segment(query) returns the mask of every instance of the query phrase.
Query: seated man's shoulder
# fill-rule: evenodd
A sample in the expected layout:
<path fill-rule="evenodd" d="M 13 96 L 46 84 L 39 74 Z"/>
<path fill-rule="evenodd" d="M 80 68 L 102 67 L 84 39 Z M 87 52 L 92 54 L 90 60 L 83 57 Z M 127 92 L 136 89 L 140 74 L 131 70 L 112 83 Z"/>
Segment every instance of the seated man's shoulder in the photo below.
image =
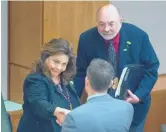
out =
<path fill-rule="evenodd" d="M 85 115 L 85 116 L 88 115 L 91 109 L 89 108 L 89 104 L 82 104 L 82 105 L 74 109 L 70 112 L 70 116 L 71 115 L 76 118 L 79 117 L 77 118 L 82 117 Z M 90 106 L 91 106 L 91 105 L 90 104 Z"/>
<path fill-rule="evenodd" d="M 133 108 L 132 104 L 126 101 L 117 99 L 114 99 L 113 104 L 117 106 L 118 107 L 125 109 L 128 109 L 133 110 Z"/>

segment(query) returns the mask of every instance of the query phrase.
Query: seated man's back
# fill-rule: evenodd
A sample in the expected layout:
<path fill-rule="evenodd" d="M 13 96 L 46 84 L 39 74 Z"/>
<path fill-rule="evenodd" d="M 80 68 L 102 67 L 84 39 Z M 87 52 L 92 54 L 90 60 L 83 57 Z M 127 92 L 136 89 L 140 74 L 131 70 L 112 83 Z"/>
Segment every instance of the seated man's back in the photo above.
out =
<path fill-rule="evenodd" d="M 133 115 L 133 109 L 132 105 L 124 101 L 114 99 L 107 94 L 105 95 L 104 95 L 92 98 L 87 101 L 87 103 L 77 108 L 67 115 L 65 122 L 64 121 L 62 132 L 128 132 L 132 121 Z"/>
<path fill-rule="evenodd" d="M 107 90 L 111 87 L 113 83 L 112 78 L 113 80 L 114 71 L 112 66 L 107 62 L 103 60 L 99 59 L 94 59 L 90 64 L 87 69 L 87 74 L 85 80 L 85 91 L 87 92 L 88 96 L 87 103 L 75 109 L 70 113 L 67 115 L 65 120 L 63 124 L 62 125 L 62 132 L 128 132 L 132 121 L 134 110 L 133 111 L 133 106 L 129 103 L 125 101 L 119 100 L 112 98 L 108 93 L 107 95 Z"/>

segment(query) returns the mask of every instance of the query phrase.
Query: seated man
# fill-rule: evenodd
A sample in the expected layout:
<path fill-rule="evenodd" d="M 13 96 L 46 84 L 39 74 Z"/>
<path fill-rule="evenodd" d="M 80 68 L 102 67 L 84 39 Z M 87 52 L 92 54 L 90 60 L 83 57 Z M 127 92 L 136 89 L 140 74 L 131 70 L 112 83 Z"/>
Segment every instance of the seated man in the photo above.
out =
<path fill-rule="evenodd" d="M 85 89 L 88 95 L 87 103 L 77 108 L 72 111 L 66 116 L 65 120 L 62 125 L 62 132 L 128 132 L 132 121 L 133 115 L 133 108 L 131 104 L 125 101 L 115 99 L 108 95 L 107 91 L 111 84 L 112 86 L 112 80 L 114 72 L 112 66 L 107 62 L 103 60 L 99 59 L 94 59 L 90 64 L 87 70 L 87 75 L 85 79 Z"/>

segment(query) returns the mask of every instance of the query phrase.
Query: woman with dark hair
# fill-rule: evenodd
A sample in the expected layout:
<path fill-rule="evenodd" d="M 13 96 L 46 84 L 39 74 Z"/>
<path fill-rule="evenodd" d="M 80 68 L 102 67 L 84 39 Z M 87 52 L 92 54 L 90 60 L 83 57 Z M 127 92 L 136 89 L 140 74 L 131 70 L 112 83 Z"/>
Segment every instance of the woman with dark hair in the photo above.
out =
<path fill-rule="evenodd" d="M 59 120 L 56 120 L 60 117 L 61 121 L 64 119 L 59 116 L 58 118 L 58 112 L 62 110 L 62 111 L 67 109 L 71 110 L 80 105 L 80 101 L 75 90 L 72 82 L 71 81 L 74 76 L 76 72 L 75 57 L 72 51 L 72 48 L 69 42 L 63 39 L 52 39 L 51 41 L 44 45 L 42 52 L 41 50 L 40 58 L 34 64 L 31 72 L 26 78 L 24 82 L 23 90 L 24 94 L 23 98 L 24 102 L 23 107 L 23 114 L 20 120 L 18 127 L 17 132 L 60 132 L 61 128 Z"/>

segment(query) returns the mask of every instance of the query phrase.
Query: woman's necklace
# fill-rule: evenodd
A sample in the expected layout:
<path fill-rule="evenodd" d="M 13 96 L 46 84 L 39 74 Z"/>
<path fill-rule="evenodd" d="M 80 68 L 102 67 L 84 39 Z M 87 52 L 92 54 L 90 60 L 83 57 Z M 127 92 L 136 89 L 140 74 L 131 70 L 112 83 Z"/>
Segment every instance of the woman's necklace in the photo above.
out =
<path fill-rule="evenodd" d="M 64 88 L 66 95 L 65 95 L 61 86 L 61 84 L 58 84 L 57 87 L 59 92 L 67 101 L 69 105 L 70 110 L 72 110 L 72 105 L 70 99 L 69 93 L 66 87 L 64 85 Z"/>
<path fill-rule="evenodd" d="M 70 99 L 69 93 L 66 87 L 64 86 L 63 86 L 65 91 L 66 95 L 65 95 L 61 85 L 60 82 L 60 77 L 58 77 L 58 81 L 53 78 L 52 79 L 55 84 L 57 87 L 58 91 L 67 101 L 69 105 L 70 110 L 72 110 L 72 105 Z"/>

